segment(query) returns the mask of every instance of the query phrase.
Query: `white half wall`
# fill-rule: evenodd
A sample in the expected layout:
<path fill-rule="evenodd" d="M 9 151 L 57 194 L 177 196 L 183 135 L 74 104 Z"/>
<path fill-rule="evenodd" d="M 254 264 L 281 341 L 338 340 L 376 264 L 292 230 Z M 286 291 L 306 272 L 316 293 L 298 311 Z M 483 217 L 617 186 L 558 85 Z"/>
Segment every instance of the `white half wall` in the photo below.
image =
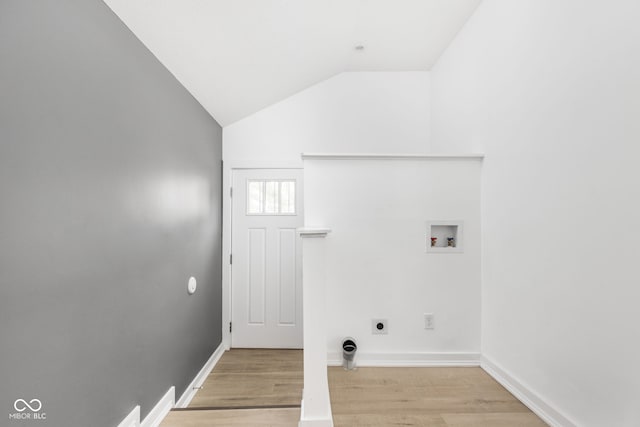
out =
<path fill-rule="evenodd" d="M 640 425 L 640 332 L 636 321 L 640 296 L 638 261 L 640 234 L 640 167 L 640 2 L 621 0 L 606 2 L 571 0 L 485 0 L 432 70 L 433 96 L 432 144 L 436 151 L 484 151 L 482 216 L 483 220 L 482 354 L 565 418 L 558 425 L 631 427 Z"/>
<path fill-rule="evenodd" d="M 480 159 L 364 160 L 346 160 L 305 160 L 305 225 L 330 227 L 332 231 L 326 238 L 326 292 L 327 306 L 326 325 L 329 355 L 333 357 L 339 352 L 342 339 L 348 336 L 355 338 L 359 351 L 369 362 L 377 360 L 386 365 L 427 364 L 442 364 L 452 360 L 478 364 L 480 340 Z M 427 253 L 427 220 L 451 220 L 464 221 L 464 253 Z M 388 319 L 388 335 L 372 335 L 372 323 L 373 319 Z M 424 330 L 424 313 L 433 313 L 435 317 L 435 330 Z"/>
<path fill-rule="evenodd" d="M 258 112 L 223 129 L 223 158 L 226 163 L 238 164 L 274 162 L 302 164 L 300 157 L 301 152 L 371 153 L 425 153 L 429 151 L 430 121 L 430 72 L 420 72 L 344 72 L 311 87 L 285 100 Z"/>

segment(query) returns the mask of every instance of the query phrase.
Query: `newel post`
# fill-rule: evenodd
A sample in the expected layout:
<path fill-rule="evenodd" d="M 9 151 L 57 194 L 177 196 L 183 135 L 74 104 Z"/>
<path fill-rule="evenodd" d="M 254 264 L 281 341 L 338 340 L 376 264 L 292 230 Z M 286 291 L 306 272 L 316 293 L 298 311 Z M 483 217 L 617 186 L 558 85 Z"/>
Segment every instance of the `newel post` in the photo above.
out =
<path fill-rule="evenodd" d="M 304 388 L 299 427 L 333 427 L 332 415 L 329 394 L 327 371 L 326 307 L 325 286 L 326 266 L 325 239 L 330 230 L 321 228 L 302 228 L 297 230 L 302 238 L 303 264 L 303 304 Z"/>

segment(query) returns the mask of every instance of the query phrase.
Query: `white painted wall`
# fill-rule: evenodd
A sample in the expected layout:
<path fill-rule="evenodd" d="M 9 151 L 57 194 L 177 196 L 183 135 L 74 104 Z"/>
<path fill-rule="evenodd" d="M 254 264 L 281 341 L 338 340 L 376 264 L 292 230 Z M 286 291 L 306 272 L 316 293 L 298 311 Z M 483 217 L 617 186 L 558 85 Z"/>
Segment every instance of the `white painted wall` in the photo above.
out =
<path fill-rule="evenodd" d="M 337 75 L 233 124 L 223 128 L 223 194 L 230 194 L 232 168 L 275 168 L 302 167 L 301 152 L 377 153 L 425 153 L 429 151 L 430 119 L 430 72 L 346 72 Z M 231 208 L 228 197 L 223 198 L 223 260 L 229 259 L 231 243 Z M 223 324 L 227 325 L 231 321 L 230 310 L 230 267 L 226 262 L 223 271 Z M 223 328 L 223 341 L 226 347 L 230 347 L 230 336 L 227 328 Z"/>
<path fill-rule="evenodd" d="M 250 161 L 262 164 L 266 162 L 295 163 L 302 164 L 300 157 L 301 152 L 325 152 L 426 153 L 429 149 L 430 121 L 430 77 L 428 72 L 345 72 L 309 88 L 285 100 L 258 112 L 223 129 L 223 158 L 226 163 L 233 164 Z"/>
<path fill-rule="evenodd" d="M 326 239 L 327 337 L 331 363 L 339 356 L 341 341 L 346 336 L 353 336 L 358 344 L 358 360 L 374 363 L 451 361 L 459 356 L 468 361 L 478 357 L 480 344 L 480 160 L 305 160 L 305 225 L 310 226 L 325 226 L 333 229 Z M 464 221 L 465 239 L 464 254 L 442 254 L 426 253 L 427 236 L 426 221 L 439 219 L 455 219 Z M 372 318 L 385 318 L 389 320 L 388 335 L 372 335 Z M 424 330 L 423 313 L 434 313 L 436 329 Z"/>
<path fill-rule="evenodd" d="M 433 144 L 435 151 L 485 151 L 483 171 L 483 227 L 482 354 L 580 426 L 640 426 L 640 330 L 636 321 L 640 296 L 638 257 L 640 205 L 640 167 L 640 2 L 621 0 L 606 2 L 570 0 L 485 0 L 433 70 Z"/>

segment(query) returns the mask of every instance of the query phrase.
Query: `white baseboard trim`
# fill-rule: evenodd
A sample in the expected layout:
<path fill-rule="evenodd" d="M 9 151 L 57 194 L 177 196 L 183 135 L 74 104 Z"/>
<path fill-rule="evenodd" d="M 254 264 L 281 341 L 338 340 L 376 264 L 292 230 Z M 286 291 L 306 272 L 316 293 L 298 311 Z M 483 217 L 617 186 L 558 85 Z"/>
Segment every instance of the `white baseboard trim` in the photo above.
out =
<path fill-rule="evenodd" d="M 140 407 L 138 404 L 120 423 L 117 427 L 140 427 Z"/>
<path fill-rule="evenodd" d="M 300 420 L 298 424 L 298 427 L 333 427 L 334 425 L 332 420 Z"/>
<path fill-rule="evenodd" d="M 320 419 L 305 419 L 305 412 L 304 399 L 302 399 L 301 404 L 301 412 L 300 419 L 298 423 L 298 427 L 333 427 L 333 422 L 332 415 L 330 415 L 326 418 Z"/>
<path fill-rule="evenodd" d="M 183 393 L 176 403 L 176 408 L 187 408 L 195 395 L 226 350 L 224 343 L 221 343 L 204 365 Z"/>
<path fill-rule="evenodd" d="M 571 420 L 559 410 L 546 401 L 525 384 L 509 373 L 495 362 L 483 355 L 482 357 L 481 368 L 497 381 L 533 412 L 541 418 L 541 419 L 552 427 L 577 427 L 577 424 Z"/>
<path fill-rule="evenodd" d="M 414 353 L 356 353 L 355 366 L 366 367 L 448 367 L 461 366 L 459 367 L 480 366 L 481 360 L 480 353 Z M 342 357 L 340 352 L 329 352 L 327 355 L 328 366 L 342 366 Z"/>
<path fill-rule="evenodd" d="M 141 427 L 158 427 L 162 421 L 170 411 L 175 405 L 175 388 L 173 385 L 158 402 L 141 423 Z"/>

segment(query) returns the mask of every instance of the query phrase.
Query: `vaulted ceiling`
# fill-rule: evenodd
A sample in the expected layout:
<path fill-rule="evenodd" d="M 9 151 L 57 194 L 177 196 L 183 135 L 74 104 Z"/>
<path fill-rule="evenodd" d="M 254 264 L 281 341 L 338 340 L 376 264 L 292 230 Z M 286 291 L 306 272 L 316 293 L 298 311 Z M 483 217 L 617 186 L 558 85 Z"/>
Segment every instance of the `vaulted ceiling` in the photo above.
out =
<path fill-rule="evenodd" d="M 222 126 L 230 124 L 325 79 L 344 71 L 406 71 L 429 70 L 482 0 L 104 0 L 107 4 Z"/>

